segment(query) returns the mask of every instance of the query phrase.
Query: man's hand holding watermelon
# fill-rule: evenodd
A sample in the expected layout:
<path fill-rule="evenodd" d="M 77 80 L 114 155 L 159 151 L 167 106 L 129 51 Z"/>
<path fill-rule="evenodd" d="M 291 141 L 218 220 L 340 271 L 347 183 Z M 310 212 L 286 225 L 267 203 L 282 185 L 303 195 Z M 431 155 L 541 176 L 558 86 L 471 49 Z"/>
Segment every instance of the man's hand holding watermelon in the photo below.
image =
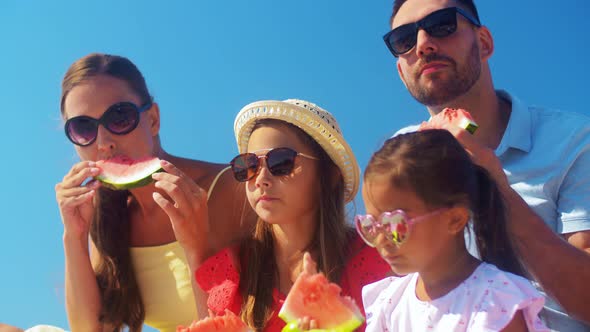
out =
<path fill-rule="evenodd" d="M 487 170 L 495 181 L 497 185 L 505 189 L 509 188 L 508 180 L 504 172 L 500 161 L 495 154 L 494 150 L 480 143 L 477 138 L 478 133 L 475 129 L 479 128 L 467 110 L 446 108 L 433 117 L 427 122 L 423 122 L 420 126 L 420 130 L 435 129 L 444 129 L 450 132 L 460 143 L 470 155 L 474 163 L 478 164 Z"/>

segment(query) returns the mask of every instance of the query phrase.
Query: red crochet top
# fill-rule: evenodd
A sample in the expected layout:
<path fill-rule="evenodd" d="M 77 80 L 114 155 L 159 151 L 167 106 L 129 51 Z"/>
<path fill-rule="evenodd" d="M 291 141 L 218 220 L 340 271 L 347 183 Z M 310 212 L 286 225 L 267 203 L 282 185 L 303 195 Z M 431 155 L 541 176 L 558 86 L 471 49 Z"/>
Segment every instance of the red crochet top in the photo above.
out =
<path fill-rule="evenodd" d="M 238 260 L 232 250 L 228 248 L 207 259 L 195 272 L 196 280 L 202 289 L 209 294 L 207 304 L 210 310 L 217 314 L 223 314 L 224 310 L 228 309 L 239 315 L 241 308 L 242 298 L 239 291 L 239 285 L 240 277 L 236 265 Z M 391 273 L 391 269 L 374 248 L 367 246 L 357 235 L 351 242 L 352 253 L 343 272 L 339 285 L 342 289 L 342 294 L 350 296 L 354 299 L 364 315 L 364 309 L 362 305 L 362 286 L 382 279 Z M 279 332 L 286 324 L 282 319 L 278 317 L 278 313 L 286 297 L 276 287 L 273 291 L 273 305 L 275 309 L 263 332 Z M 364 331 L 364 325 L 356 331 Z"/>

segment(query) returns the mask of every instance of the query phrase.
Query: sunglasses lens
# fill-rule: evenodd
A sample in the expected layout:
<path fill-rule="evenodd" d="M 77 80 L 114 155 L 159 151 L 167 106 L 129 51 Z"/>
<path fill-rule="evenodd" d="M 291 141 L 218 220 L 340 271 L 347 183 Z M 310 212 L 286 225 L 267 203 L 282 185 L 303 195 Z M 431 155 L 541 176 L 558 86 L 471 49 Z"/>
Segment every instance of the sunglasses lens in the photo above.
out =
<path fill-rule="evenodd" d="M 426 32 L 430 35 L 434 37 L 441 38 L 448 36 L 456 31 L 457 25 L 457 19 L 455 10 L 449 10 L 444 10 L 438 11 L 426 17 L 423 22 L 423 26 Z"/>
<path fill-rule="evenodd" d="M 230 162 L 232 171 L 235 179 L 240 182 L 244 182 L 248 181 L 253 178 L 256 174 L 259 166 L 259 162 L 258 158 L 255 154 L 251 153 L 245 153 L 237 156 Z"/>
<path fill-rule="evenodd" d="M 267 155 L 266 163 L 268 168 L 272 175 L 277 176 L 282 176 L 289 175 L 293 171 L 295 159 L 297 152 L 291 149 L 287 148 L 278 148 L 270 151 Z"/>
<path fill-rule="evenodd" d="M 73 143 L 84 146 L 92 143 L 96 138 L 97 134 L 98 124 L 96 120 L 89 117 L 84 117 L 82 116 L 73 118 L 67 121 L 66 126 L 66 132 L 68 137 Z"/>
<path fill-rule="evenodd" d="M 405 53 L 414 47 L 416 43 L 417 31 L 414 24 L 406 24 L 408 25 L 403 25 L 391 31 L 391 32 L 388 36 L 387 41 L 393 51 L 397 54 L 401 54 Z"/>
<path fill-rule="evenodd" d="M 376 247 L 374 241 L 376 241 L 377 233 L 373 224 L 373 220 L 368 217 L 359 215 L 355 217 L 355 224 L 358 235 L 359 234 L 366 244 L 372 247 Z"/>
<path fill-rule="evenodd" d="M 399 213 L 386 213 L 382 218 L 381 222 L 384 227 L 392 237 L 391 240 L 398 245 L 404 242 L 407 237 L 409 232 L 409 228 L 405 216 Z"/>
<path fill-rule="evenodd" d="M 111 106 L 103 115 L 105 127 L 110 131 L 115 134 L 125 134 L 130 132 L 135 129 L 139 122 L 139 113 L 137 109 L 133 104 L 127 103 L 122 103 Z"/>

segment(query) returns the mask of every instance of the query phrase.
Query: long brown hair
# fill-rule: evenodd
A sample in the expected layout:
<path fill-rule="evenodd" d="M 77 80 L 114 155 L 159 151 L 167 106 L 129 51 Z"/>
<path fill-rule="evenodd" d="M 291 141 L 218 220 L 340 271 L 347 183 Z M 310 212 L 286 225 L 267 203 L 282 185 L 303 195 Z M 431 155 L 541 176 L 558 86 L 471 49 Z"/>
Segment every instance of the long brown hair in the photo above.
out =
<path fill-rule="evenodd" d="M 397 136 L 386 141 L 381 149 L 373 155 L 365 171 L 365 182 L 376 174 L 388 176 L 391 185 L 400 188 L 404 188 L 412 191 L 431 208 L 450 207 L 459 205 L 466 206 L 471 210 L 476 243 L 481 259 L 495 265 L 502 270 L 521 275 L 525 274 L 507 229 L 507 218 L 503 198 L 496 184 L 485 169 L 473 163 L 465 150 L 447 130 L 427 130 Z"/>
<path fill-rule="evenodd" d="M 132 266 L 131 258 L 129 250 L 130 232 L 130 220 L 127 202 L 131 193 L 127 191 L 115 191 L 100 187 L 96 200 L 96 206 L 93 220 L 90 230 L 90 236 L 99 254 L 99 261 L 95 269 L 96 278 L 101 296 L 101 310 L 99 319 L 103 323 L 113 326 L 115 331 L 121 331 L 126 324 L 132 332 L 140 331 L 145 317 L 145 310 Z M 69 92 L 77 86 L 98 76 L 110 76 L 126 82 L 142 101 L 142 104 L 152 101 L 153 97 L 149 94 L 144 77 L 135 65 L 128 59 L 120 56 L 94 53 L 86 56 L 73 63 L 67 71 L 62 82 L 62 89 L 60 106 L 62 115 L 65 111 L 65 101 Z"/>
<path fill-rule="evenodd" d="M 348 253 L 346 243 L 353 230 L 346 226 L 345 219 L 344 182 L 342 176 L 334 176 L 334 172 L 339 172 L 338 168 L 318 143 L 303 131 L 297 127 L 282 121 L 265 119 L 258 121 L 255 125 L 253 130 L 274 123 L 280 123 L 294 128 L 298 136 L 306 145 L 310 146 L 315 154 L 319 159 L 318 185 L 320 189 L 320 201 L 317 226 L 312 240 L 307 249 L 311 252 L 318 252 L 320 256 L 317 260 L 318 270 L 324 273 L 331 282 L 336 282 L 340 279 Z M 260 331 L 264 328 L 272 314 L 273 290 L 277 285 L 278 275 L 274 252 L 272 228 L 270 224 L 258 218 L 254 233 L 251 238 L 243 242 L 240 250 L 243 274 L 240 284 L 240 289 L 243 300 L 241 310 L 241 318 L 253 329 Z"/>

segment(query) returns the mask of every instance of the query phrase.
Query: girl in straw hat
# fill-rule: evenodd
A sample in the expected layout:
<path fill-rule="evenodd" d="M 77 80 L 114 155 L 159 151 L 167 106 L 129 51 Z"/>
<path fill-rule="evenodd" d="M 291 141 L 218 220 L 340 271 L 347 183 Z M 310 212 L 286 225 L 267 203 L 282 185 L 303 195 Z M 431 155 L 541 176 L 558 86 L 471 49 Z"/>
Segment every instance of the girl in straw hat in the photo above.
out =
<path fill-rule="evenodd" d="M 316 265 L 308 257 L 306 267 L 315 266 L 331 280 L 341 286 L 344 294 L 352 296 L 360 306 L 362 286 L 385 276 L 391 271 L 373 248 L 368 247 L 346 223 L 344 206 L 354 198 L 359 185 L 359 170 L 355 157 L 343 137 L 336 121 L 330 113 L 311 103 L 299 100 L 255 102 L 244 107 L 237 116 L 234 128 L 240 154 L 231 161 L 234 177 L 245 185 L 249 203 L 258 215 L 258 221 L 251 237 L 238 246 L 221 251 L 202 263 L 195 274 L 198 285 L 209 295 L 207 306 L 214 314 L 220 314 L 229 309 L 238 314 L 255 331 L 279 331 L 286 325 L 277 315 L 285 296 L 302 270 L 304 253 L 309 252 Z M 311 316 L 302 323 L 303 327 L 318 327 Z"/>

